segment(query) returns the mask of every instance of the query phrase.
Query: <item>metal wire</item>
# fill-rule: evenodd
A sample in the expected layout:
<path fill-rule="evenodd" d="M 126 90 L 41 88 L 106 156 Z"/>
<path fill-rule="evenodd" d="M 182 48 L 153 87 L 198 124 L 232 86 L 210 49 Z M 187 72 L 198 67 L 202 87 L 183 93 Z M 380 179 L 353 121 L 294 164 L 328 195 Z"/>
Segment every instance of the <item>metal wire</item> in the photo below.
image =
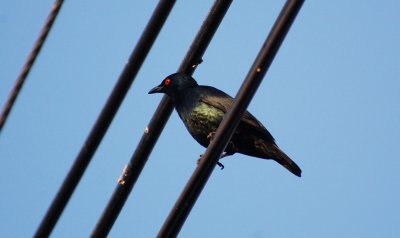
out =
<path fill-rule="evenodd" d="M 74 163 L 39 227 L 35 234 L 35 237 L 48 237 L 54 228 L 56 224 L 84 173 L 90 161 L 98 147 L 117 111 L 134 80 L 134 79 L 146 57 L 173 7 L 175 0 L 160 0 L 138 42 L 116 84 L 91 131 L 80 151 Z"/>
<path fill-rule="evenodd" d="M 39 54 L 41 49 L 56 18 L 61 8 L 64 1 L 62 0 L 56 0 L 54 3 L 40 34 L 33 47 L 27 59 L 27 60 L 15 82 L 14 86 L 3 108 L 3 110 L 0 116 L 0 134 L 3 127 L 19 94 L 26 79 L 36 59 Z"/>
<path fill-rule="evenodd" d="M 172 113 L 173 107 L 171 100 L 166 96 L 164 96 L 146 129 L 129 163 L 124 169 L 123 173 L 111 198 L 101 217 L 92 233 L 91 237 L 106 237 L 110 231 L 128 197 L 144 166 L 168 119 Z M 177 71 L 192 74 L 196 66 L 202 61 L 202 57 L 212 38 L 222 20 L 230 5 L 233 0 L 217 0 L 214 4 L 194 40 L 185 58 Z"/>
<path fill-rule="evenodd" d="M 221 155 L 240 121 L 242 116 L 250 102 L 273 60 L 282 42 L 302 5 L 305 0 L 288 0 L 282 10 L 270 33 L 265 42 L 240 89 L 236 96 L 235 102 L 230 110 L 226 114 L 217 131 L 213 140 L 203 156 L 201 162 L 194 172 L 163 225 L 157 237 L 160 238 L 173 237 L 177 236 L 201 192 L 205 185 Z"/>

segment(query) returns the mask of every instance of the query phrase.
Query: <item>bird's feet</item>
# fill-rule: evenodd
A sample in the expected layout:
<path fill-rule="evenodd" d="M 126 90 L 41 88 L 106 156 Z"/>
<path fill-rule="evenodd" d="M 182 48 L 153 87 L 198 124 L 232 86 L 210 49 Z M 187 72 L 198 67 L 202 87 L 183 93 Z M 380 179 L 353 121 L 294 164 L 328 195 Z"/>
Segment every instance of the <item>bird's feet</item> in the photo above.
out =
<path fill-rule="evenodd" d="M 224 165 L 222 163 L 218 162 L 217 161 L 217 165 L 221 168 L 219 169 L 222 170 L 224 169 Z"/>
<path fill-rule="evenodd" d="M 220 168 L 222 171 L 224 169 L 224 165 L 218 161 L 217 164 Z M 197 164 L 199 164 L 201 160 L 203 155 L 201 154 L 198 160 L 197 159 Z M 222 159 L 225 155 L 223 155 L 227 153 L 224 152 L 221 156 Z"/>
<path fill-rule="evenodd" d="M 210 132 L 207 136 L 207 139 L 209 140 L 210 144 L 211 142 L 214 138 L 216 133 L 214 132 Z"/>
<path fill-rule="evenodd" d="M 227 146 L 225 150 L 232 151 L 236 151 L 236 148 L 232 141 L 230 141 Z M 214 140 L 216 132 L 210 132 L 207 136 L 207 141 L 208 139 L 210 144 L 213 140 Z M 222 158 L 226 156 L 231 155 L 234 153 L 227 154 L 227 152 L 223 152 L 221 156 L 221 158 Z"/>

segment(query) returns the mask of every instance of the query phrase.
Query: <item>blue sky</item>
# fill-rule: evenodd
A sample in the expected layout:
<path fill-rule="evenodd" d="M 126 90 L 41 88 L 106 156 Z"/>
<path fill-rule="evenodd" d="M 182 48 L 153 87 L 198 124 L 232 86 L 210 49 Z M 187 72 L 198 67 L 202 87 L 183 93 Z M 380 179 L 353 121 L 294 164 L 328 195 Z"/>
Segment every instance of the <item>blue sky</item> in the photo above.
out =
<path fill-rule="evenodd" d="M 275 162 L 257 159 L 238 154 L 223 160 L 225 170 L 215 170 L 181 232 L 181 237 L 396 237 L 400 232 L 398 215 L 400 211 L 400 162 L 398 153 L 400 132 L 400 38 L 398 1 L 306 1 L 249 108 L 274 136 L 278 144 L 303 170 L 303 178 L 296 178 Z M 28 237 L 32 236 L 70 168 L 158 1 L 102 1 L 67 1 L 64 6 L 0 136 L 0 190 L 0 233 L 2 237 Z M 148 90 L 159 83 L 165 76 L 176 71 L 213 2 L 209 1 L 179 1 L 174 8 L 103 141 L 51 237 L 88 237 L 109 199 L 124 166 L 129 160 L 144 130 L 160 100 L 162 95 L 147 95 Z M 206 150 L 192 139 L 174 111 L 109 237 L 154 237 L 158 231 L 196 166 L 197 157 Z M 234 1 L 194 76 L 200 84 L 211 85 L 235 95 L 285 1 L 260 1 Z M 0 2 L 0 102 L 2 106 L 44 22 L 53 0 L 34 1 L 6 0 Z"/>

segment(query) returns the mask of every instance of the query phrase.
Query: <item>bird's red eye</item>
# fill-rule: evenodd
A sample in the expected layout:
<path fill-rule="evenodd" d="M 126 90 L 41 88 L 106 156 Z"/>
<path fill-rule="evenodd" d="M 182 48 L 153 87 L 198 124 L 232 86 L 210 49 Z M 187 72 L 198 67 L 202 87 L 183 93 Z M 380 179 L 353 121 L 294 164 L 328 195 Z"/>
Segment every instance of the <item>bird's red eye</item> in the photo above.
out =
<path fill-rule="evenodd" d="M 171 81 L 168 77 L 164 82 L 165 86 L 169 86 L 171 82 Z"/>

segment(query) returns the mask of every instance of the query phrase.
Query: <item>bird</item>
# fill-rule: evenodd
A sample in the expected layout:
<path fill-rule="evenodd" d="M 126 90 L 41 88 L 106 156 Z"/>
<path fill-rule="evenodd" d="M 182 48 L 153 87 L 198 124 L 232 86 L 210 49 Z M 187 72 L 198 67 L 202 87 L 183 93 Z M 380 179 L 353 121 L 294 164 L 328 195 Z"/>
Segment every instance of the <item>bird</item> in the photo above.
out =
<path fill-rule="evenodd" d="M 207 148 L 215 133 L 225 114 L 233 103 L 234 99 L 226 93 L 216 88 L 209 86 L 199 85 L 193 77 L 182 72 L 178 72 L 168 76 L 157 86 L 151 89 L 148 94 L 163 93 L 169 96 L 172 100 L 175 109 L 191 136 L 201 145 Z M 264 159 L 270 159 L 279 163 L 296 176 L 301 177 L 301 168 L 283 152 L 277 145 L 272 135 L 250 112 L 246 111 L 241 119 L 237 128 L 221 157 L 228 156 L 239 153 L 253 157 Z"/>

